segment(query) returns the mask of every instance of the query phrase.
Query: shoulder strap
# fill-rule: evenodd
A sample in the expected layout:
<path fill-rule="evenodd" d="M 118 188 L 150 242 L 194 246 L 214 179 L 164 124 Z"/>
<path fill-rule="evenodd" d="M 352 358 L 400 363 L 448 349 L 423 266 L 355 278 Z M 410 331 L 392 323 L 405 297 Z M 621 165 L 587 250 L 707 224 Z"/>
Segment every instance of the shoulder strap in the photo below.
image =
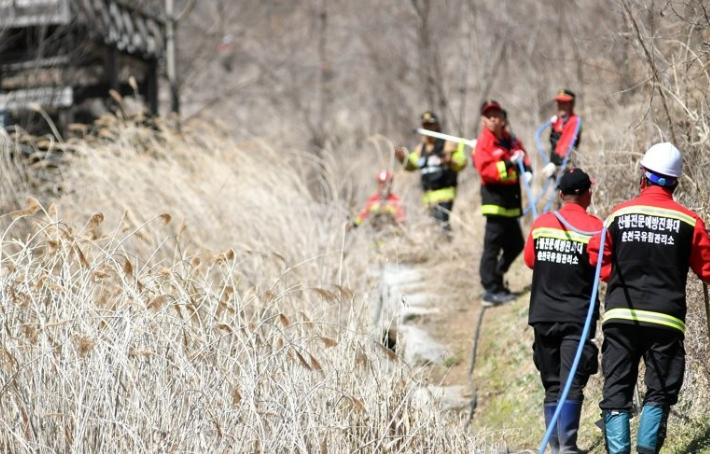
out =
<path fill-rule="evenodd" d="M 434 154 L 438 156 L 442 156 L 443 155 L 443 151 L 445 144 L 445 140 L 443 139 L 436 139 L 434 144 L 434 148 L 432 152 L 432 154 Z"/>

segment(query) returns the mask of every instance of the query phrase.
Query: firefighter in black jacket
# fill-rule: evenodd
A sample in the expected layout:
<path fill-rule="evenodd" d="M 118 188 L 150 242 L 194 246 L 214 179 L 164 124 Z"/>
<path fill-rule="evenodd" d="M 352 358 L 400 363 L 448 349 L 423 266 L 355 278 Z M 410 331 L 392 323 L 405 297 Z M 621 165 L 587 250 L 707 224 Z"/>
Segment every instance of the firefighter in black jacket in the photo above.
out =
<path fill-rule="evenodd" d="M 640 359 L 643 358 L 646 368 L 644 380 L 647 390 L 644 398 L 637 439 L 637 453 L 654 454 L 659 452 L 665 440 L 667 419 L 671 406 L 676 403 L 683 383 L 685 364 L 684 335 L 685 331 L 687 274 L 690 268 L 705 282 L 710 282 L 710 240 L 703 220 L 696 214 L 673 200 L 673 193 L 682 174 L 682 155 L 671 143 L 658 143 L 648 149 L 641 162 L 640 196 L 615 207 L 606 222 L 608 229 L 604 245 L 602 279 L 608 282 L 602 324 L 605 339 L 602 348 L 602 368 L 604 376 L 603 398 L 600 405 L 603 415 L 606 449 L 609 454 L 625 454 L 631 451 L 629 420 L 634 386 L 637 379 Z M 590 263 L 597 263 L 602 235 L 591 238 L 588 248 Z"/>
<path fill-rule="evenodd" d="M 394 149 L 396 158 L 403 164 L 405 170 L 410 171 L 419 170 L 421 177 L 421 183 L 423 192 L 422 201 L 429 209 L 431 216 L 439 222 L 447 233 L 451 231 L 449 219 L 457 192 L 458 172 L 464 168 L 467 163 L 463 145 L 425 135 L 423 141 L 409 154 L 404 147 L 398 146 Z M 437 117 L 432 111 L 426 111 L 421 116 L 422 128 L 440 133 L 440 125 Z"/>
<path fill-rule="evenodd" d="M 544 408 L 545 422 L 548 427 L 558 405 L 563 405 L 557 423 L 557 430 L 551 431 L 550 444 L 553 454 L 586 452 L 577 448 L 577 436 L 584 396 L 583 390 L 591 374 L 596 373 L 598 366 L 598 350 L 593 341 L 598 317 L 598 301 L 595 301 L 594 319 L 583 349 L 583 354 L 566 400 L 561 403 L 558 398 L 568 378 L 583 331 L 592 293 L 595 269 L 588 261 L 587 247 L 591 234 L 580 234 L 602 230 L 602 220 L 586 212 L 592 200 L 592 180 L 580 168 L 565 171 L 559 182 L 559 194 L 563 204 L 558 214 L 577 231 L 569 229 L 552 213 L 543 214 L 534 221 L 525 246 L 524 259 L 527 266 L 533 269 L 533 279 L 528 323 L 534 328 L 533 358 L 545 390 Z"/>

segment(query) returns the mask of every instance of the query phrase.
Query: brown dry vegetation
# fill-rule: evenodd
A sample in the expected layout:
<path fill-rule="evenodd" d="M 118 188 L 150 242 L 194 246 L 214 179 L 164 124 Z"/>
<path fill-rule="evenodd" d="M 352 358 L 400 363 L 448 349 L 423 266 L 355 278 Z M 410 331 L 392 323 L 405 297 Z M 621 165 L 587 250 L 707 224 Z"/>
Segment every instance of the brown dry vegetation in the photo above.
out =
<path fill-rule="evenodd" d="M 455 240 L 451 244 L 434 242 L 424 211 L 418 204 L 417 176 L 396 171 L 395 189 L 407 202 L 408 224 L 404 232 L 376 250 L 365 229 L 345 237 L 343 223 L 372 189 L 372 176 L 379 167 L 392 167 L 391 143 L 416 139 L 406 135 L 420 111 L 432 107 L 444 117 L 447 132 L 474 136 L 478 128 L 476 107 L 484 97 L 495 97 L 508 107 L 515 131 L 532 150 L 534 130 L 552 114 L 549 98 L 562 85 L 577 91 L 584 124 L 583 146 L 574 161 L 597 179 L 593 212 L 603 217 L 615 204 L 636 194 L 638 158 L 652 142 L 672 139 L 685 154 L 686 168 L 677 199 L 710 219 L 708 170 L 710 13 L 703 1 L 484 2 L 411 0 L 401 2 L 293 1 L 215 1 L 201 3 L 180 30 L 185 121 L 179 134 L 163 120 L 150 124 L 120 115 L 104 117 L 75 140 L 0 136 L 1 255 L 0 448 L 5 452 L 355 452 L 493 452 L 503 444 L 531 447 L 542 436 L 536 382 L 531 366 L 524 300 L 488 318 L 478 378 L 482 396 L 473 432 L 462 430 L 462 415 L 441 416 L 418 407 L 408 398 L 421 382 L 464 384 L 478 305 L 478 261 L 482 229 L 475 172 L 465 169 L 454 215 Z M 375 342 L 368 321 L 378 283 L 367 271 L 386 261 L 416 263 L 428 270 L 427 285 L 442 297 L 443 314 L 428 323 L 460 360 L 446 369 L 414 370 Z M 669 452 L 702 452 L 707 442 L 707 409 L 710 404 L 710 355 L 700 284 L 690 279 L 686 384 L 671 426 Z M 34 158 L 31 165 L 19 159 L 18 148 L 38 145 L 63 155 L 58 169 Z M 226 32 L 237 38 L 227 55 L 217 53 L 217 43 Z M 513 289 L 521 290 L 530 274 L 520 269 L 511 274 Z M 592 418 L 599 381 L 592 382 L 586 420 Z M 517 381 L 506 377 L 515 366 Z"/>
<path fill-rule="evenodd" d="M 160 452 L 164 450 L 247 452 L 349 452 L 369 445 L 374 451 L 399 449 L 414 452 L 476 450 L 487 443 L 468 433 L 451 434 L 438 416 L 413 405 L 407 398 L 416 386 L 405 363 L 375 341 L 368 329 L 368 289 L 377 286 L 365 278 L 370 255 L 366 236 L 343 237 L 343 204 L 329 191 L 334 179 L 323 178 L 320 202 L 309 193 L 304 174 L 322 165 L 304 153 L 272 149 L 259 141 L 236 143 L 211 126 L 196 121 L 184 125 L 182 136 L 160 126 L 150 130 L 130 121 L 106 116 L 87 137 L 61 145 L 69 157 L 62 167 L 62 194 L 47 200 L 30 199 L 22 208 L 2 215 L 2 410 L 4 423 L 0 440 L 4 452 L 22 452 L 28 445 L 40 452 Z M 9 155 L 13 143 L 3 136 L 2 152 Z M 269 172 L 262 172 L 263 162 L 269 162 Z"/>

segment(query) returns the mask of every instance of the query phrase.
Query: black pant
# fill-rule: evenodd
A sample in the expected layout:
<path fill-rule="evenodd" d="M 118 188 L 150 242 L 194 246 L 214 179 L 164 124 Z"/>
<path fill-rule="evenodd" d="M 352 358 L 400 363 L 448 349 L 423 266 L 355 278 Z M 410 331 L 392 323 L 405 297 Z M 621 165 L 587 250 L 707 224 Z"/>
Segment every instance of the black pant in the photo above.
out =
<path fill-rule="evenodd" d="M 600 404 L 601 410 L 631 411 L 633 394 L 638 375 L 639 362 L 642 357 L 646 367 L 644 380 L 647 390 L 643 404 L 653 404 L 667 408 L 676 403 L 683 381 L 685 365 L 685 352 L 683 342 L 683 333 L 674 329 L 649 327 L 629 324 L 607 324 L 603 326 L 604 338 L 602 349 L 602 368 L 604 376 L 603 399 Z"/>
<path fill-rule="evenodd" d="M 533 358 L 536 367 L 540 373 L 540 377 L 545 391 L 545 403 L 556 403 L 567 381 L 581 337 L 584 325 L 575 323 L 537 323 L 533 325 L 534 331 Z M 596 329 L 592 328 L 585 343 L 575 376 L 566 400 L 583 401 L 583 390 L 587 383 L 590 376 L 596 373 L 598 369 L 598 349 L 592 340 Z"/>
<path fill-rule="evenodd" d="M 496 292 L 502 291 L 505 287 L 503 277 L 519 254 L 524 250 L 524 238 L 517 218 L 513 218 L 497 216 L 488 216 L 485 229 L 483 253 L 481 259 L 479 271 L 482 285 L 485 291 Z"/>
<path fill-rule="evenodd" d="M 436 221 L 440 223 L 445 231 L 451 231 L 451 226 L 449 220 L 451 212 L 453 208 L 453 200 L 450 201 L 440 202 L 431 206 L 429 210 L 431 215 Z"/>

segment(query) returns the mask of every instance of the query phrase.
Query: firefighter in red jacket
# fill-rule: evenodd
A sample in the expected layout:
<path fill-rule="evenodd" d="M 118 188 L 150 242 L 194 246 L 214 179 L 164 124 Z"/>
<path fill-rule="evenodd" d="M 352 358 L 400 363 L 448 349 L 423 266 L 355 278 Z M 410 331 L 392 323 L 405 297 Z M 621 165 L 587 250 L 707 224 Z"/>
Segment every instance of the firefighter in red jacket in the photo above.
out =
<path fill-rule="evenodd" d="M 584 396 L 583 391 L 591 374 L 596 374 L 598 367 L 598 350 L 593 341 L 599 314 L 597 301 L 595 305 L 593 324 L 585 341 L 582 357 L 567 397 L 563 403 L 558 400 L 569 375 L 583 331 L 592 293 L 595 269 L 588 261 L 587 246 L 592 233 L 602 230 L 602 220 L 586 212 L 591 203 L 593 182 L 585 172 L 578 168 L 564 172 L 558 185 L 559 195 L 563 205 L 558 214 L 577 231 L 567 228 L 555 213 L 546 213 L 536 219 L 529 233 L 525 247 L 524 258 L 526 265 L 533 269 L 533 274 L 528 323 L 534 328 L 533 358 L 545 390 L 544 407 L 545 422 L 548 427 L 558 405 L 563 405 L 557 423 L 557 430 L 552 431 L 549 443 L 553 454 L 586 452 L 577 447 L 577 436 Z"/>
<path fill-rule="evenodd" d="M 606 447 L 608 454 L 630 453 L 629 413 L 632 407 L 632 396 L 638 373 L 640 358 L 644 360 L 646 370 L 644 380 L 647 390 L 644 400 L 637 437 L 637 452 L 644 454 L 658 453 L 665 441 L 667 420 L 671 405 L 676 404 L 683 381 L 685 366 L 684 336 L 686 311 L 686 282 L 689 268 L 705 282 L 710 282 L 710 242 L 704 221 L 696 214 L 673 200 L 673 193 L 682 174 L 682 155 L 671 143 L 655 144 L 647 150 L 641 162 L 640 196 L 615 207 L 605 223 L 608 229 L 604 245 L 602 279 L 608 282 L 602 324 L 605 339 L 602 348 L 602 370 L 604 375 L 603 398 L 600 404 L 603 416 Z M 602 235 L 596 235 L 589 243 L 589 263 L 597 263 Z"/>
<path fill-rule="evenodd" d="M 369 198 L 364 208 L 354 221 L 351 227 L 358 227 L 369 217 L 376 219 L 376 224 L 382 224 L 384 221 L 388 223 L 400 223 L 404 222 L 405 214 L 404 207 L 399 197 L 392 193 L 393 176 L 389 170 L 381 170 L 377 175 L 378 191 Z"/>
<path fill-rule="evenodd" d="M 558 92 L 554 99 L 557 103 L 557 115 L 552 118 L 551 122 L 550 141 L 551 147 L 550 158 L 550 162 L 543 168 L 542 172 L 545 178 L 551 178 L 556 176 L 557 171 L 562 164 L 568 152 L 571 152 L 571 147 L 577 149 L 581 140 L 581 130 L 580 119 L 574 112 L 575 98 L 575 94 L 566 88 Z"/>
<path fill-rule="evenodd" d="M 485 305 L 495 305 L 511 301 L 514 297 L 504 283 L 503 277 L 515 259 L 523 250 L 524 240 L 518 219 L 522 214 L 519 162 L 522 162 L 524 167 L 523 177 L 529 181 L 532 176 L 529 159 L 520 140 L 506 131 L 506 113 L 498 102 L 490 100 L 483 103 L 480 110 L 482 118 L 483 128 L 478 138 L 473 157 L 474 164 L 481 177 L 482 214 L 487 217 L 483 250 L 480 266 L 480 277 L 484 291 L 483 300 Z"/>

